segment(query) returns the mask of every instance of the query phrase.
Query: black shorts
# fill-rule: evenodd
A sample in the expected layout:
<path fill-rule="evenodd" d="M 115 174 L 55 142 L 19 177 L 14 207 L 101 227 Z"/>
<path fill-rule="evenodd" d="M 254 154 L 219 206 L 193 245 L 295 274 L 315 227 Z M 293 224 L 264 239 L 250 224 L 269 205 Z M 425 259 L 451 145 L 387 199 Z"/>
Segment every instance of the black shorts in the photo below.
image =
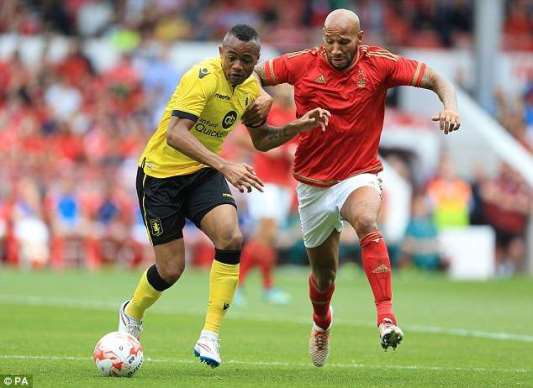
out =
<path fill-rule="evenodd" d="M 165 178 L 157 178 L 146 175 L 141 167 L 138 170 L 136 184 L 140 207 L 144 222 L 150 236 L 153 245 L 163 244 L 183 237 L 182 231 L 186 217 L 199 227 L 202 219 L 211 209 L 223 204 L 236 205 L 228 185 L 223 175 L 219 172 L 211 168 L 204 168 L 197 172 L 189 175 L 177 176 Z"/>

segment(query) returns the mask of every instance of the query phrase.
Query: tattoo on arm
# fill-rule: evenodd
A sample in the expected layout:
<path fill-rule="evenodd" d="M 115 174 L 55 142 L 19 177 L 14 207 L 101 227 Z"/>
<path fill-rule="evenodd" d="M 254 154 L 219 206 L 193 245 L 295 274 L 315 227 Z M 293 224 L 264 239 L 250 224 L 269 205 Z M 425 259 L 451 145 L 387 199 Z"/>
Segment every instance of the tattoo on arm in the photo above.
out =
<path fill-rule="evenodd" d="M 457 110 L 457 105 L 454 86 L 429 67 L 427 67 L 424 75 L 420 83 L 420 87 L 430 90 L 436 93 L 443 104 L 444 109 L 448 109 Z"/>
<path fill-rule="evenodd" d="M 289 124 L 282 127 L 271 127 L 265 124 L 262 127 L 254 128 L 247 127 L 255 148 L 260 151 L 267 151 L 273 148 L 275 148 L 285 143 L 294 137 L 298 132 L 297 128 Z"/>

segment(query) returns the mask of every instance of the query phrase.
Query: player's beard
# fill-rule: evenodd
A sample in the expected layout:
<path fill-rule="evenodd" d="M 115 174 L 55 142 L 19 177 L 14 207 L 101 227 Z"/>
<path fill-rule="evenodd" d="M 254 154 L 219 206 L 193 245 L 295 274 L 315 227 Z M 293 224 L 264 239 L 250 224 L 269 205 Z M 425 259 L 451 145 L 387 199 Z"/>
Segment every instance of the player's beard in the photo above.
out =
<path fill-rule="evenodd" d="M 328 60 L 333 67 L 338 70 L 343 70 L 347 68 L 351 65 L 354 56 L 344 55 L 342 57 L 338 57 L 336 58 L 331 55 L 329 57 L 328 55 Z"/>

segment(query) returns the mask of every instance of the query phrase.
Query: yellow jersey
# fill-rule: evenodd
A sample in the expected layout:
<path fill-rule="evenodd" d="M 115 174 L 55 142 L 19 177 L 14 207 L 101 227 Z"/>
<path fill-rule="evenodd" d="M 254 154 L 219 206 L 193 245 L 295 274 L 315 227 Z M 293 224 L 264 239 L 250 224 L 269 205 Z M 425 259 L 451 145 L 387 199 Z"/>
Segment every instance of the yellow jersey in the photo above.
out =
<path fill-rule="evenodd" d="M 219 153 L 225 138 L 234 129 L 247 107 L 251 105 L 259 94 L 260 88 L 256 78 L 252 75 L 234 88 L 224 75 L 220 58 L 211 58 L 198 63 L 186 72 L 181 79 L 167 105 L 156 130 L 149 140 L 139 160 L 139 166 L 143 168 L 146 175 L 159 178 L 191 174 L 207 166 L 189 157 L 167 144 L 167 129 L 172 116 L 191 119 L 196 122 L 191 129 L 191 133 L 208 149 L 213 152 Z"/>

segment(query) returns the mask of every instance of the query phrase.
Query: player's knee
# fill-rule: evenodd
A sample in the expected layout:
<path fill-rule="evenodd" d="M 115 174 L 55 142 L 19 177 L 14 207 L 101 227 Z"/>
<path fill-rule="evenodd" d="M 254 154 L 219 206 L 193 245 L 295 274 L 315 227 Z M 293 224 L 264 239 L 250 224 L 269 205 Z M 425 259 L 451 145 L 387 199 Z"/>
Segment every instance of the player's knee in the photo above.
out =
<path fill-rule="evenodd" d="M 362 213 L 356 217 L 354 227 L 357 233 L 360 238 L 377 229 L 377 220 L 374 214 L 367 213 Z"/>
<path fill-rule="evenodd" d="M 237 229 L 231 229 L 223 232 L 216 238 L 215 244 L 216 248 L 223 250 L 240 250 L 242 246 L 243 241 L 243 237 L 241 232 Z"/>

